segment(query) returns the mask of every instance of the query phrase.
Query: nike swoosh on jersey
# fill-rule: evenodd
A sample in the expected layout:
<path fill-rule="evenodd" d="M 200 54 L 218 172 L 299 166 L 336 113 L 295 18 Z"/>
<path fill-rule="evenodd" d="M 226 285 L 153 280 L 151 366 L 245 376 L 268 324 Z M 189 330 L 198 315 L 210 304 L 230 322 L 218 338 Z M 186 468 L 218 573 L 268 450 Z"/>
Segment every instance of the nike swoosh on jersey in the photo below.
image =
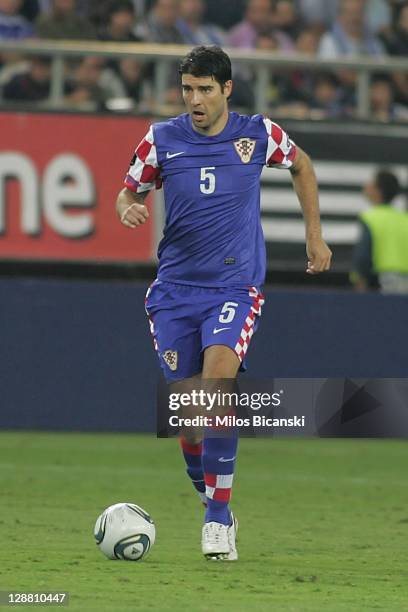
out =
<path fill-rule="evenodd" d="M 184 152 L 171 153 L 167 152 L 166 157 L 168 159 L 170 159 L 178 156 L 184 154 Z"/>
<path fill-rule="evenodd" d="M 227 327 L 223 328 L 214 328 L 213 333 L 214 334 L 216 334 L 222 331 L 231 329 L 230 327 Z"/>
<path fill-rule="evenodd" d="M 236 457 L 235 456 L 231 458 L 225 458 L 223 457 L 219 458 L 219 461 L 222 462 L 229 462 L 235 460 Z"/>

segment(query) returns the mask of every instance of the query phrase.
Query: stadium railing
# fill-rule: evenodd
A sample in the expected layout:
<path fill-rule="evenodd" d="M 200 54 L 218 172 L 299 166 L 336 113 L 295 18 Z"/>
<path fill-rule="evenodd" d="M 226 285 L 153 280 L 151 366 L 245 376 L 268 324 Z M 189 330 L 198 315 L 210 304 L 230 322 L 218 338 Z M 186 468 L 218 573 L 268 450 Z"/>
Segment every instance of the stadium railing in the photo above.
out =
<path fill-rule="evenodd" d="M 64 91 L 64 60 L 88 56 L 98 56 L 112 59 L 130 57 L 142 61 L 154 61 L 156 65 L 154 73 L 154 97 L 158 108 L 164 105 L 168 79 L 172 65 L 190 50 L 191 46 L 136 43 L 117 43 L 74 41 L 31 40 L 20 42 L 0 41 L 0 52 L 14 52 L 25 56 L 38 55 L 50 56 L 52 60 L 52 72 L 50 105 L 56 109 L 60 106 Z M 297 54 L 285 55 L 273 51 L 241 50 L 231 48 L 227 50 L 233 62 L 253 69 L 256 75 L 254 86 L 256 112 L 264 112 L 267 107 L 267 91 L 271 68 L 282 70 L 300 69 L 328 71 L 348 69 L 357 73 L 357 115 L 359 119 L 370 119 L 370 102 L 369 89 L 372 75 L 379 72 L 384 73 L 400 72 L 405 74 L 408 69 L 408 58 L 372 57 L 358 57 L 329 60 Z M 151 110 L 157 113 L 157 108 Z"/>

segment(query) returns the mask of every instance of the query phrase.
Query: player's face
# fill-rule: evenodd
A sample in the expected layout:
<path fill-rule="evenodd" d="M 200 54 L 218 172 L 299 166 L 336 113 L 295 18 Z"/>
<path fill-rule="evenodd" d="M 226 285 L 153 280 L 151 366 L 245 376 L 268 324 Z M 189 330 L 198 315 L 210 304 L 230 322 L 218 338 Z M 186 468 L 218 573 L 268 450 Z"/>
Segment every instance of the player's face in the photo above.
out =
<path fill-rule="evenodd" d="M 232 89 L 232 81 L 227 81 L 222 89 L 220 84 L 212 77 L 195 77 L 190 74 L 182 74 L 182 83 L 183 97 L 188 112 L 191 116 L 194 128 L 198 131 L 208 135 L 215 135 L 224 128 L 228 118 L 228 105 L 227 100 L 231 93 Z"/>

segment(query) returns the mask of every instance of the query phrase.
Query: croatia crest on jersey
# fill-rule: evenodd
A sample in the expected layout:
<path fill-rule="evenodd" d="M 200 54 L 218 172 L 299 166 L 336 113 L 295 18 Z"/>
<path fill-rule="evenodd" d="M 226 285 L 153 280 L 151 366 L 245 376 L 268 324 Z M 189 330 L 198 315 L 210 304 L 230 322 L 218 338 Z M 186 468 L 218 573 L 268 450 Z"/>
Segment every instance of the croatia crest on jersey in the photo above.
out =
<path fill-rule="evenodd" d="M 241 160 L 244 164 L 248 164 L 251 160 L 255 147 L 256 141 L 247 137 L 243 137 L 236 141 L 234 141 L 234 145 L 237 152 Z"/>
<path fill-rule="evenodd" d="M 178 360 L 178 355 L 177 351 L 167 350 L 162 354 L 163 359 L 170 369 L 171 371 L 175 371 L 177 370 Z"/>

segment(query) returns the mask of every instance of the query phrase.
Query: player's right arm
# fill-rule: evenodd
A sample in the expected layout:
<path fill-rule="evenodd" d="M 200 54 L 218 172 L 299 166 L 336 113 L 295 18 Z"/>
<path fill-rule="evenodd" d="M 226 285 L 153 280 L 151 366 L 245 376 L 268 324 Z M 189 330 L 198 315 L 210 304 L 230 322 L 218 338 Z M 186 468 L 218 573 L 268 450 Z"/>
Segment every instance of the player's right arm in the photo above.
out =
<path fill-rule="evenodd" d="M 127 227 L 132 229 L 140 225 L 145 223 L 149 216 L 148 210 L 144 203 L 149 191 L 155 188 L 160 188 L 161 184 L 160 170 L 158 164 L 156 147 L 154 141 L 154 134 L 152 126 L 145 137 L 140 143 L 136 149 L 130 164 L 130 166 L 124 182 L 125 186 L 119 194 L 116 203 L 116 209 L 120 222 Z"/>
<path fill-rule="evenodd" d="M 140 225 L 145 223 L 149 216 L 147 208 L 144 204 L 144 201 L 148 194 L 148 191 L 138 194 L 133 192 L 126 187 L 119 193 L 116 203 L 116 210 L 119 218 L 122 224 L 132 229 Z"/>

